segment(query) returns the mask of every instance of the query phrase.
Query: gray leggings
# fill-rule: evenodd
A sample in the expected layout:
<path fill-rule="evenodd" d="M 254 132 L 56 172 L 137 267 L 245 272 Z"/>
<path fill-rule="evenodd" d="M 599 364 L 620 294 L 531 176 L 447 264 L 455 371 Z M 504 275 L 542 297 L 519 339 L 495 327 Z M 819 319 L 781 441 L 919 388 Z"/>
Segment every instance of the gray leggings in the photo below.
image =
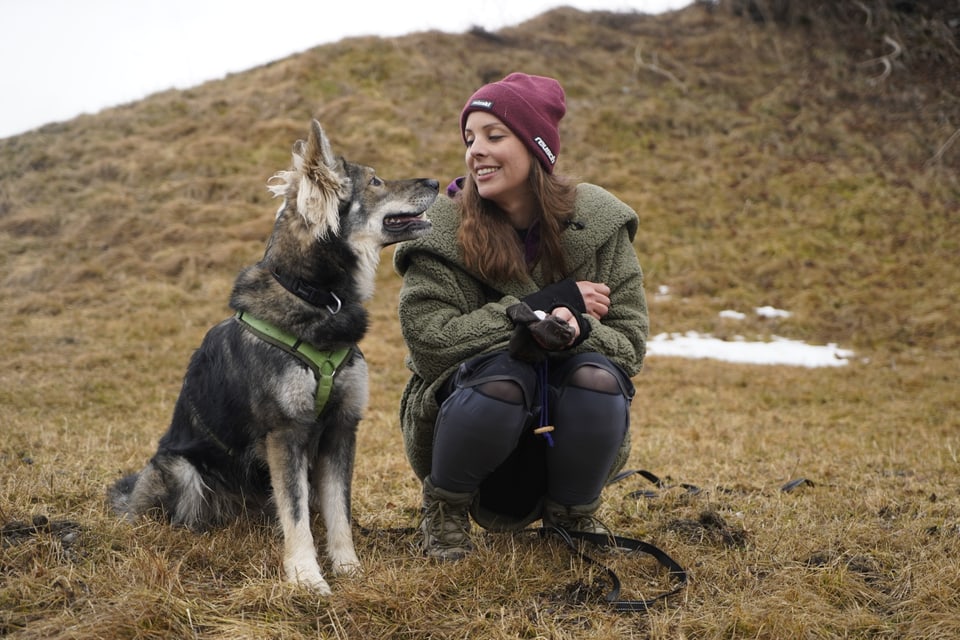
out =
<path fill-rule="evenodd" d="M 629 405 L 635 390 L 628 377 L 604 356 L 596 353 L 577 354 L 561 362 L 551 361 L 546 371 L 546 390 L 542 384 L 542 372 L 530 364 L 512 359 L 505 351 L 478 357 L 465 362 L 446 385 L 434 437 L 431 478 L 435 486 L 454 492 L 474 492 L 492 476 L 504 476 L 498 485 L 496 477 L 490 481 L 502 492 L 522 490 L 510 484 L 513 477 L 524 484 L 541 483 L 545 497 L 564 505 L 588 505 L 599 497 L 629 426 Z M 538 443 L 530 444 L 532 430 L 540 424 L 544 399 L 548 413 L 548 422 L 556 428 L 551 434 L 552 444 L 539 435 Z M 520 471 L 507 469 L 509 461 L 524 466 Z M 523 462 L 516 461 L 518 447 L 524 449 Z M 527 478 L 529 473 L 544 474 L 545 478 Z"/>

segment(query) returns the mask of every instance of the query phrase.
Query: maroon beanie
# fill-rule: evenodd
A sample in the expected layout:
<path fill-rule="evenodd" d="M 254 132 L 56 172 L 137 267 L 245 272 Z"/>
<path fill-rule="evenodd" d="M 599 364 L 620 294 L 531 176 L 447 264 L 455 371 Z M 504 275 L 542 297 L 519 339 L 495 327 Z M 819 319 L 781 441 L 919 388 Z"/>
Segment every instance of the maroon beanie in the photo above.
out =
<path fill-rule="evenodd" d="M 566 111 L 564 91 L 559 83 L 551 78 L 520 73 L 512 73 L 500 81 L 488 84 L 477 90 L 467 101 L 460 116 L 461 132 L 465 139 L 464 132 L 468 115 L 474 111 L 486 111 L 497 117 L 517 135 L 539 161 L 547 172 L 551 174 L 560 150 L 559 123 Z"/>

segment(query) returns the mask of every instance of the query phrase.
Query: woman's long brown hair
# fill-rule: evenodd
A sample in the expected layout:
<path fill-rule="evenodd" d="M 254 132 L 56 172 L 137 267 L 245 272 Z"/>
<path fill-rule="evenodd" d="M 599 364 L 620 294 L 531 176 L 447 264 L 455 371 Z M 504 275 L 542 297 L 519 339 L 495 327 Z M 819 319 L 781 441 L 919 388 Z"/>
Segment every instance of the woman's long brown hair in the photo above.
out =
<path fill-rule="evenodd" d="M 463 253 L 465 266 L 471 271 L 492 282 L 525 278 L 533 265 L 527 265 L 521 240 L 504 212 L 491 201 L 480 197 L 472 177 L 468 174 L 459 197 L 461 221 L 458 233 L 458 243 Z M 536 218 L 540 224 L 539 248 L 533 264 L 540 264 L 548 282 L 556 282 L 566 277 L 566 263 L 562 250 L 560 236 L 573 216 L 576 197 L 576 187 L 567 177 L 546 173 L 538 162 L 533 162 L 528 181 L 540 209 Z"/>

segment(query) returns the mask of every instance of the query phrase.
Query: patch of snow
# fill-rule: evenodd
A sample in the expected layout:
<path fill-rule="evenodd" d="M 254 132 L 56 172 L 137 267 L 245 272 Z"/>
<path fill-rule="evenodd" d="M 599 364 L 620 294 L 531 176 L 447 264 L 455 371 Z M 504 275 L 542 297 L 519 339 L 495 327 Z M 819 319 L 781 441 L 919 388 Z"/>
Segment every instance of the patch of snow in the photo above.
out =
<path fill-rule="evenodd" d="M 751 342 L 739 337 L 730 341 L 719 339 L 709 335 L 702 335 L 695 332 L 688 332 L 684 334 L 671 333 L 660 333 L 647 341 L 647 355 L 655 357 L 680 357 L 698 359 L 713 359 L 736 363 L 770 365 L 783 365 L 809 367 L 809 368 L 846 366 L 855 352 L 841 348 L 832 343 L 820 346 L 810 345 L 800 341 L 774 336 L 770 342 Z"/>

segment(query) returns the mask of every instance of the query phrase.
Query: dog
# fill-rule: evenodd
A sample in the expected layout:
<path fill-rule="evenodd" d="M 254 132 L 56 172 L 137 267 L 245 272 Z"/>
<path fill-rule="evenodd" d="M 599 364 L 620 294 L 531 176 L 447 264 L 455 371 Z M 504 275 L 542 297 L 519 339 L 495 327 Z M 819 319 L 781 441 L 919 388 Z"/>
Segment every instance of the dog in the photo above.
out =
<path fill-rule="evenodd" d="M 364 303 L 372 297 L 381 248 L 422 236 L 432 229 L 424 213 L 436 198 L 440 185 L 435 179 L 382 180 L 373 169 L 336 156 L 319 121 L 311 121 L 308 139 L 294 144 L 292 168 L 276 173 L 268 182 L 269 191 L 282 199 L 262 260 L 239 271 L 229 301 L 236 314 L 210 329 L 190 359 L 168 429 L 144 469 L 120 479 L 107 492 L 115 512 L 131 522 L 143 514 L 159 514 L 174 524 L 198 531 L 224 524 L 242 514 L 260 513 L 279 520 L 283 537 L 283 563 L 286 579 L 328 596 L 331 592 L 319 566 L 311 528 L 311 512 L 321 512 L 326 530 L 327 552 L 334 574 L 352 574 L 361 570 L 352 537 L 350 504 L 357 426 L 368 400 L 367 366 L 357 346 L 367 329 L 368 319 Z"/>

